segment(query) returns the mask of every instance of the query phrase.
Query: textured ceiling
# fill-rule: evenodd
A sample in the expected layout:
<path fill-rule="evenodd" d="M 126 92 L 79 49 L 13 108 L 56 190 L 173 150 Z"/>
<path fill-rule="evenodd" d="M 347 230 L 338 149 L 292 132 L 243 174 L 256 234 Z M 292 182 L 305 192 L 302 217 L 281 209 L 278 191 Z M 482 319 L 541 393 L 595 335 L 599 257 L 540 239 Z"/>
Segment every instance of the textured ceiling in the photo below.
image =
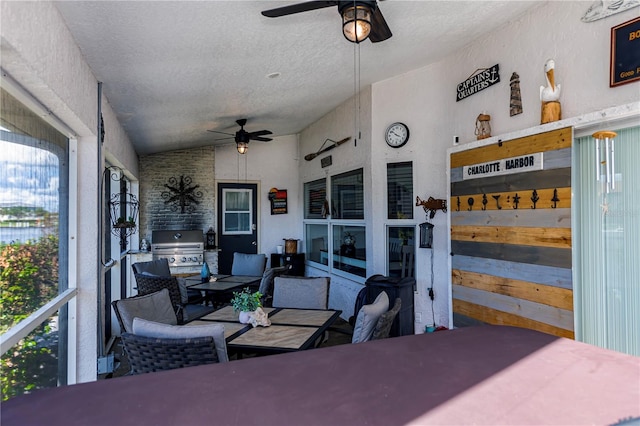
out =
<path fill-rule="evenodd" d="M 247 131 L 270 129 L 275 136 L 298 133 L 353 95 L 355 45 L 345 40 L 341 32 L 341 19 L 335 7 L 277 18 L 262 17 L 261 11 L 297 2 L 270 1 L 107 1 L 55 1 L 97 79 L 103 83 L 103 91 L 138 153 L 143 154 L 229 142 L 214 140 L 225 136 L 207 132 L 208 128 L 232 134 L 238 129 L 235 119 L 248 118 Z M 366 41 L 360 44 L 360 85 L 365 86 L 430 64 L 462 47 L 483 34 L 503 25 L 541 2 L 537 1 L 412 1 L 388 0 L 377 2 L 393 34 L 391 39 L 376 44 Z M 273 73 L 281 73 L 277 78 L 266 77 Z"/>

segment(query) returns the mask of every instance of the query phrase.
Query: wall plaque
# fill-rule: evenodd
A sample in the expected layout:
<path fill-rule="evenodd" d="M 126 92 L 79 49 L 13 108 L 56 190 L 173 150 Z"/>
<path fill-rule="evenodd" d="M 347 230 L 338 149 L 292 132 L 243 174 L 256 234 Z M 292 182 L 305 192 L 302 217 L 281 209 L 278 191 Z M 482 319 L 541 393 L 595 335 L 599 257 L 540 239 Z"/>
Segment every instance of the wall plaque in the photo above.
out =
<path fill-rule="evenodd" d="M 456 101 L 459 101 L 491 86 L 499 82 L 500 82 L 499 69 L 499 65 L 497 64 L 489 68 L 478 69 L 467 79 L 463 83 L 458 84 L 457 88 Z"/>
<path fill-rule="evenodd" d="M 284 214 L 288 214 L 287 203 L 287 190 L 283 189 L 271 188 L 268 196 L 271 203 L 271 215 Z"/>
<path fill-rule="evenodd" d="M 640 16 L 631 20 L 614 27 L 611 30 L 611 48 L 610 71 L 610 87 L 616 86 L 634 81 L 640 80 Z"/>
<path fill-rule="evenodd" d="M 525 172 L 543 169 L 543 153 L 539 152 L 516 157 L 506 158 L 488 162 L 464 166 L 463 169 L 463 180 L 482 178 L 493 176 L 505 175 Z"/>

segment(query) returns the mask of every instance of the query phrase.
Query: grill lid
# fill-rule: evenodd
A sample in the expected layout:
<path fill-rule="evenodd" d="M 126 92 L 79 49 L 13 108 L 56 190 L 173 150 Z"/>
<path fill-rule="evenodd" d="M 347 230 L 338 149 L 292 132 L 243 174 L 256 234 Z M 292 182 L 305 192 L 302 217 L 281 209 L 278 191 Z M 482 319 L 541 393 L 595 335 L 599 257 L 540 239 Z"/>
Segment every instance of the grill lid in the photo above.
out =
<path fill-rule="evenodd" d="M 187 245 L 191 246 L 195 244 L 200 244 L 204 248 L 204 233 L 200 230 L 159 230 L 155 231 L 152 231 L 152 250 L 154 246 L 163 248 L 174 247 L 179 247 Z"/>

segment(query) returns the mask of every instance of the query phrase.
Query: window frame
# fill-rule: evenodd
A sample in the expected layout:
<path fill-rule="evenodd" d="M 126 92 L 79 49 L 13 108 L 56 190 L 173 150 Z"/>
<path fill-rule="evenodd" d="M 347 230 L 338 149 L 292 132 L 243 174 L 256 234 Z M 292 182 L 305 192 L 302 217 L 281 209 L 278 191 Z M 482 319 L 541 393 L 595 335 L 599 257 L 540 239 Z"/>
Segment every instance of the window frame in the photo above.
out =
<path fill-rule="evenodd" d="M 334 266 L 334 261 L 328 260 L 328 253 L 335 253 L 336 250 L 340 250 L 340 245 L 336 243 L 336 238 L 334 228 L 337 226 L 357 227 L 362 228 L 362 237 L 356 238 L 356 244 L 360 242 L 365 250 L 367 243 L 366 210 L 364 201 L 365 195 L 364 183 L 361 185 L 362 191 L 362 218 L 355 219 L 351 218 L 340 218 L 334 219 L 332 198 L 333 178 L 360 171 L 360 178 L 361 182 L 365 182 L 365 169 L 362 167 L 358 167 L 345 172 L 341 172 L 318 179 L 314 179 L 303 183 L 304 209 L 303 218 L 303 228 L 304 238 L 308 255 L 305 260 L 306 264 L 314 268 L 322 270 L 334 275 L 343 277 L 353 281 L 362 282 L 366 280 L 367 272 L 367 268 L 370 264 L 369 256 L 365 255 L 364 266 L 363 264 L 364 275 L 358 275 Z M 320 181 L 324 180 L 326 200 L 328 201 L 331 211 L 323 218 L 309 217 L 307 210 L 309 206 L 308 199 L 308 194 L 309 184 L 321 182 Z M 311 239 L 307 233 L 307 226 L 321 225 L 326 227 L 326 234 L 327 264 L 322 263 L 311 259 Z M 342 241 L 344 237 L 342 234 L 338 240 Z"/>

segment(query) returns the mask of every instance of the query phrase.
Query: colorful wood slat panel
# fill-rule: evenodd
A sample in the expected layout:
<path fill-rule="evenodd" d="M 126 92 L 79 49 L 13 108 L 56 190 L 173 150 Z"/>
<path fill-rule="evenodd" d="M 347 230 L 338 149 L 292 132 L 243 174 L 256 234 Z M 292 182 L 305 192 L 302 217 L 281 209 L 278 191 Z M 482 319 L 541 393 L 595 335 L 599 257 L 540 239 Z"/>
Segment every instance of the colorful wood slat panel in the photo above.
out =
<path fill-rule="evenodd" d="M 544 133 L 453 153 L 450 158 L 450 205 L 451 231 L 453 312 L 485 323 L 519 326 L 573 339 L 573 305 L 571 211 L 571 158 L 572 128 L 565 128 Z M 543 153 L 543 166 L 541 170 L 519 172 L 503 175 L 463 180 L 463 167 L 536 153 Z"/>

